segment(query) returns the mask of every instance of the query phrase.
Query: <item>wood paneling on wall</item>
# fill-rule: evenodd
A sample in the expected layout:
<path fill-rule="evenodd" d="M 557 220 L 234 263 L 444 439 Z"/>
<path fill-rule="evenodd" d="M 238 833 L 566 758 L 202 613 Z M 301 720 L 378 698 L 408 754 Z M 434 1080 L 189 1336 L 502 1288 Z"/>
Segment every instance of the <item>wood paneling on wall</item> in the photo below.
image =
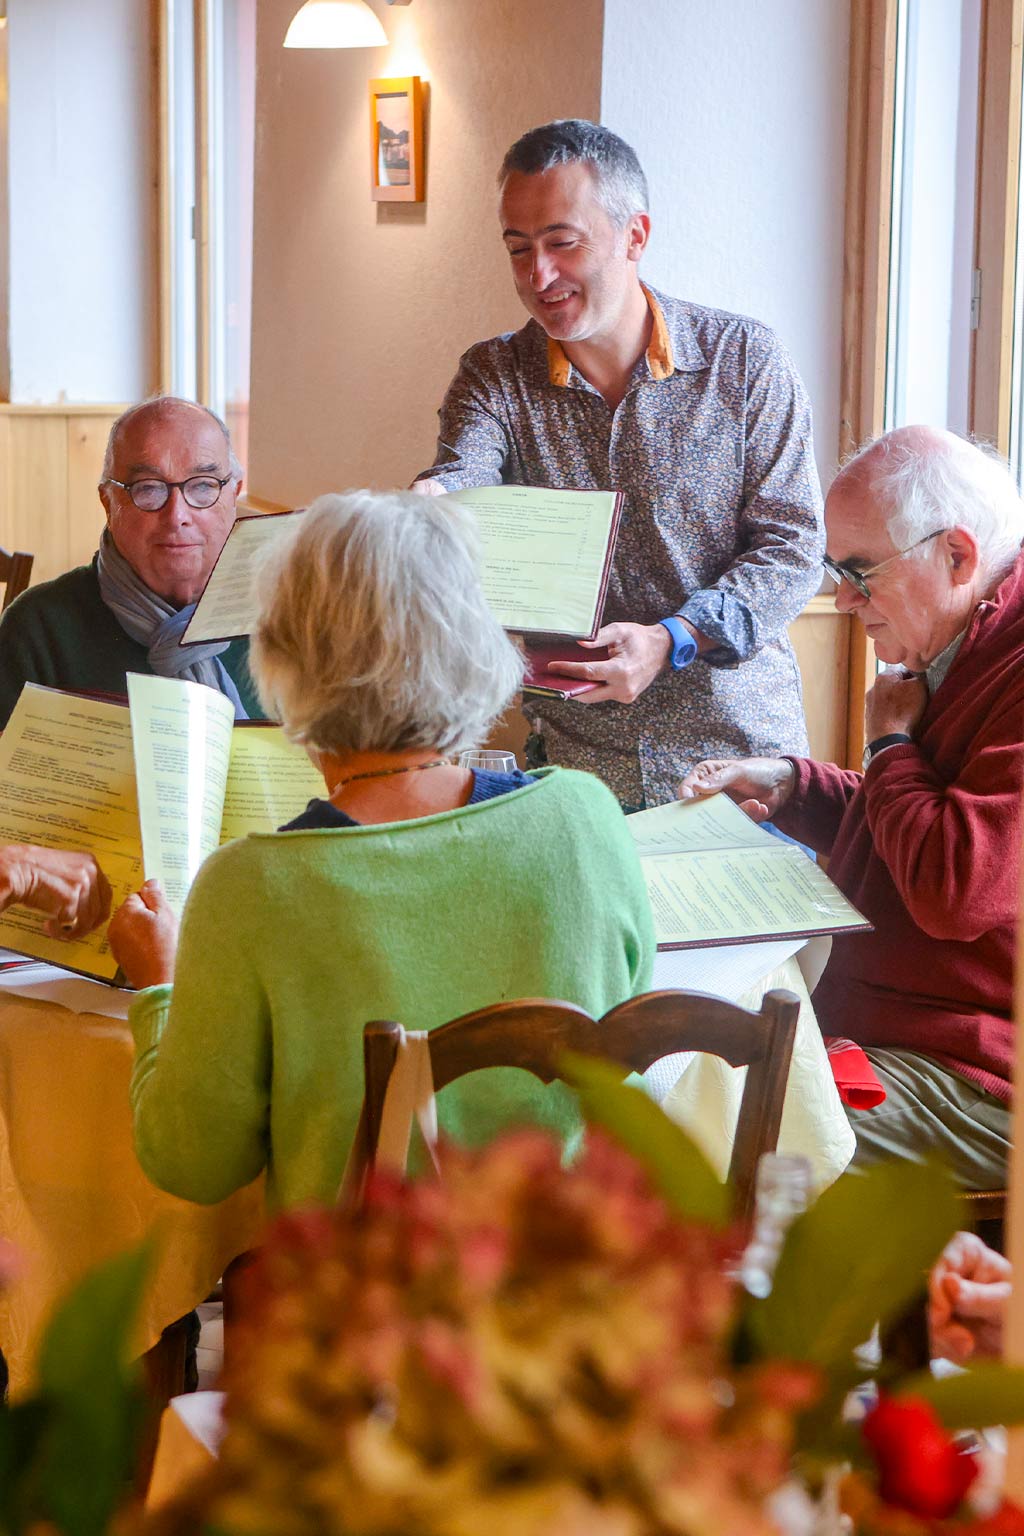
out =
<path fill-rule="evenodd" d="M 808 727 L 811 755 L 815 759 L 859 768 L 860 764 L 848 761 L 848 723 L 851 632 L 855 620 L 837 612 L 831 596 L 819 595 L 812 599 L 801 615 L 790 625 L 789 632 L 801 671 L 804 709 Z"/>
<path fill-rule="evenodd" d="M 124 408 L 121 404 L 31 406 L 0 404 L 0 545 L 34 554 L 33 586 L 92 558 L 104 519 L 96 491 L 109 427 Z"/>

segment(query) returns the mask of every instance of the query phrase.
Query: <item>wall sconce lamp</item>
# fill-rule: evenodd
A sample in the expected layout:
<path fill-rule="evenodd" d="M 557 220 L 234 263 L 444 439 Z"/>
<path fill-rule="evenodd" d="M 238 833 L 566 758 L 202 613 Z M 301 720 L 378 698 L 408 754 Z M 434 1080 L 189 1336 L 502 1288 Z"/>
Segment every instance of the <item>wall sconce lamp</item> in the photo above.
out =
<path fill-rule="evenodd" d="M 306 0 L 291 21 L 284 42 L 286 48 L 347 48 L 387 46 L 388 38 L 380 22 L 365 0 Z M 408 5 L 412 0 L 387 0 L 387 4 Z"/>

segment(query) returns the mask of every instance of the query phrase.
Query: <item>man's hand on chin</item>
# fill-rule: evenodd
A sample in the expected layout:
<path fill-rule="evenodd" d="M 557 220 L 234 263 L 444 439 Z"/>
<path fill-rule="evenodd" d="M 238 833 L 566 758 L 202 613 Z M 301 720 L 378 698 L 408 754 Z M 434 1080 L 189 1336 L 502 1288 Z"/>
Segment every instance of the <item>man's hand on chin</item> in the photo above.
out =
<path fill-rule="evenodd" d="M 648 688 L 658 674 L 667 668 L 673 639 L 662 624 L 647 625 L 619 622 L 604 626 L 592 641 L 579 641 L 583 648 L 608 647 L 608 660 L 589 662 L 553 662 L 548 665 L 551 672 L 600 684 L 591 691 L 578 697 L 575 702 L 586 704 L 605 702 L 632 703 Z"/>
<path fill-rule="evenodd" d="M 865 700 L 865 735 L 868 742 L 876 741 L 881 737 L 892 734 L 913 735 L 928 703 L 927 683 L 923 675 L 912 673 L 902 667 L 894 666 L 879 674 Z"/>

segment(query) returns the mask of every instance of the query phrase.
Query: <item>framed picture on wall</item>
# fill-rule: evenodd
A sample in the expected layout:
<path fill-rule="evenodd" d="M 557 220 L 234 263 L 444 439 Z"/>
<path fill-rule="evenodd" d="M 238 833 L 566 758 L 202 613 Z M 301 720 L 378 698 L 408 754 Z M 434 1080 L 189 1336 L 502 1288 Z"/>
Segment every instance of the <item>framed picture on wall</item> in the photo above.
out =
<path fill-rule="evenodd" d="M 423 92 L 420 76 L 370 80 L 371 174 L 371 197 L 379 201 L 424 201 L 423 124 Z"/>

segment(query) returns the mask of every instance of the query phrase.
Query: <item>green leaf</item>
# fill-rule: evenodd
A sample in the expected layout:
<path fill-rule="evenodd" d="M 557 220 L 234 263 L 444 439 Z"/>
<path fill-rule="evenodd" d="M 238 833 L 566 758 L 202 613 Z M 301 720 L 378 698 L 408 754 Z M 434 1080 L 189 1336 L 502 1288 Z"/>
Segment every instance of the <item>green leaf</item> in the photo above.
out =
<path fill-rule="evenodd" d="M 927 1272 L 960 1221 L 955 1187 L 948 1173 L 932 1165 L 904 1161 L 882 1165 L 840 1178 L 791 1227 L 778 1264 L 770 1296 L 749 1306 L 745 1323 L 760 1355 L 812 1362 L 826 1369 L 846 1366 L 851 1351 L 868 1339 L 874 1325 L 899 1315 L 923 1286 Z"/>
<path fill-rule="evenodd" d="M 145 1243 L 90 1271 L 54 1313 L 41 1344 L 38 1368 L 41 1391 L 55 1397 L 93 1388 L 98 1376 L 123 1377 L 129 1361 L 131 1339 L 152 1257 L 152 1244 Z"/>
<path fill-rule="evenodd" d="M 829 1421 L 813 1423 L 810 1410 L 803 1418 L 809 1426 L 806 1433 L 801 1437 L 801 1420 L 797 1420 L 797 1438 L 793 1448 L 793 1456 L 797 1468 L 810 1484 L 819 1483 L 828 1470 L 843 1464 L 856 1467 L 873 1465 L 859 1425 L 844 1423 L 839 1412 Z"/>
<path fill-rule="evenodd" d="M 930 1372 L 921 1372 L 904 1378 L 892 1395 L 898 1398 L 912 1397 L 926 1401 L 932 1406 L 943 1424 L 952 1431 L 987 1428 L 993 1425 L 1013 1425 L 1024 1421 L 1024 1369 L 1006 1366 L 996 1361 L 981 1361 L 960 1374 L 939 1378 L 933 1377 Z"/>
<path fill-rule="evenodd" d="M 43 1399 L 32 1399 L 10 1406 L 6 1404 L 0 1405 L 0 1529 L 5 1533 L 20 1532 L 31 1524 L 37 1502 L 46 1432 L 51 1421 L 51 1409 Z"/>
<path fill-rule="evenodd" d="M 680 1217 L 722 1228 L 729 1224 L 731 1213 L 729 1193 L 699 1148 L 642 1089 L 622 1082 L 622 1068 L 593 1058 L 573 1054 L 565 1056 L 561 1069 L 566 1080 L 577 1088 L 586 1120 L 602 1127 L 644 1165 L 658 1190 Z"/>
<path fill-rule="evenodd" d="M 132 1333 L 152 1255 L 150 1244 L 145 1244 L 90 1272 L 56 1312 L 43 1338 L 39 1359 L 40 1387 L 51 1408 L 51 1420 L 46 1438 L 41 1486 L 45 1511 L 65 1536 L 102 1536 L 132 1474 L 145 1414 L 145 1401 L 137 1385 L 138 1365 L 129 1361 Z"/>

